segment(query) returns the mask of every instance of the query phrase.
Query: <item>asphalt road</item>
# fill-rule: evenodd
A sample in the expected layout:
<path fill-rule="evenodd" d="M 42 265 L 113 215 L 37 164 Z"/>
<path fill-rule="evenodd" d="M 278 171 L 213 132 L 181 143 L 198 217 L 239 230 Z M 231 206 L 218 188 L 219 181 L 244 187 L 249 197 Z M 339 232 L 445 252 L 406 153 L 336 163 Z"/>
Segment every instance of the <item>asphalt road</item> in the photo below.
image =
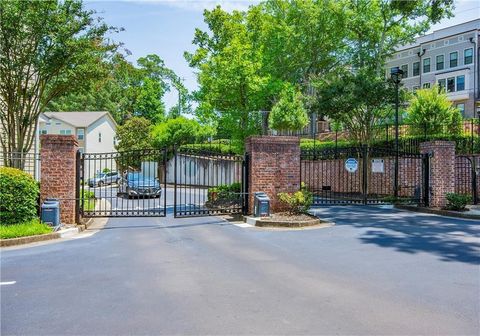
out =
<path fill-rule="evenodd" d="M 117 218 L 109 220 L 105 228 L 86 238 L 21 249 L 3 249 L 1 256 L 1 281 L 17 283 L 1 285 L 1 335 L 46 335 L 247 334 L 298 334 L 415 335 L 422 334 L 479 335 L 480 226 L 478 222 L 367 207 L 338 207 L 319 210 L 323 218 L 335 218 L 337 225 L 330 228 L 290 231 L 277 231 L 238 227 L 215 218 Z"/>

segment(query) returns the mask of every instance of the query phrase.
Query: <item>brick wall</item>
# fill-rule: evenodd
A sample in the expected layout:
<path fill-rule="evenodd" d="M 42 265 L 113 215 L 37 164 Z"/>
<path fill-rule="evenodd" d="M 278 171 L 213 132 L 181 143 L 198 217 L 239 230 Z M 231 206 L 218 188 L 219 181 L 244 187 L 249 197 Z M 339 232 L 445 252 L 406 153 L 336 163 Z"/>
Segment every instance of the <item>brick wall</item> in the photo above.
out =
<path fill-rule="evenodd" d="M 61 222 L 65 224 L 71 224 L 75 223 L 75 206 L 76 174 L 76 154 L 78 147 L 78 143 L 73 135 L 40 135 L 41 147 L 40 151 L 41 163 L 41 170 L 40 199 L 42 203 L 47 198 L 56 198 L 60 199 Z"/>
<path fill-rule="evenodd" d="M 430 198 L 430 207 L 444 207 L 446 204 L 445 194 L 455 192 L 455 142 L 451 141 L 432 141 L 428 142 L 420 143 L 420 151 L 424 154 L 431 153 L 430 164 L 430 187 L 431 191 Z"/>
<path fill-rule="evenodd" d="M 271 200 L 272 210 L 281 210 L 280 204 L 278 203 L 276 195 L 281 192 L 291 192 L 298 191 L 300 187 L 300 147 L 299 138 L 284 136 L 279 137 L 273 136 L 255 136 L 247 138 L 246 145 L 246 150 L 249 156 L 249 212 L 251 213 L 253 209 L 253 193 L 260 191 L 266 192 Z"/>

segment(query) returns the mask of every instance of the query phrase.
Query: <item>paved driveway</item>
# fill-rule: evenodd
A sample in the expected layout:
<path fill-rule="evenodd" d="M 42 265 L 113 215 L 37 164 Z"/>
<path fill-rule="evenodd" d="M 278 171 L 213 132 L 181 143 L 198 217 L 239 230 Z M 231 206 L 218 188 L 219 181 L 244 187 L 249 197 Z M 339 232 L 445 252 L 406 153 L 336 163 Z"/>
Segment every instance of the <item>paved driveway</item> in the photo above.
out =
<path fill-rule="evenodd" d="M 20 334 L 80 335 L 159 334 L 394 334 L 479 334 L 479 280 L 480 226 L 477 222 L 366 207 L 340 207 L 317 210 L 324 217 L 335 217 L 336 227 L 315 230 L 277 231 L 238 227 L 214 218 L 176 219 L 168 218 L 112 218 L 103 230 L 90 237 L 30 248 L 1 251 L 1 281 L 16 281 L 15 285 L 1 285 L 1 335 Z"/>

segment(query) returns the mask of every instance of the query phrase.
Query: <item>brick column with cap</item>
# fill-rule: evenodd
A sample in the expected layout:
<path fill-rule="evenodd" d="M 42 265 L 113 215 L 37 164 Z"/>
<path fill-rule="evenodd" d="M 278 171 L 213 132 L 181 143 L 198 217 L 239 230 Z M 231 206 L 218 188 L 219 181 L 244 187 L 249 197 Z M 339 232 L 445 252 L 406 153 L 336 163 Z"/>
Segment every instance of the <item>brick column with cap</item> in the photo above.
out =
<path fill-rule="evenodd" d="M 432 141 L 428 142 L 420 143 L 420 152 L 423 154 L 430 154 L 430 178 L 429 182 L 430 186 L 430 207 L 443 208 L 446 204 L 446 194 L 455 192 L 455 142 L 451 141 Z"/>
<path fill-rule="evenodd" d="M 78 144 L 74 135 L 40 135 L 41 144 L 40 151 L 41 166 L 40 179 L 40 201 L 43 202 L 47 198 L 58 198 L 60 202 L 61 223 L 65 224 L 75 224 L 76 160 L 76 155 L 78 148 Z"/>
<path fill-rule="evenodd" d="M 247 138 L 246 144 L 246 151 L 249 156 L 249 176 L 248 180 L 249 188 L 249 213 L 252 213 L 253 207 L 253 193 L 263 191 L 270 197 L 271 201 L 272 210 L 281 210 L 280 204 L 278 203 L 277 194 L 281 192 L 291 192 L 298 191 L 300 187 L 300 141 L 298 137 L 282 136 L 255 136 Z"/>

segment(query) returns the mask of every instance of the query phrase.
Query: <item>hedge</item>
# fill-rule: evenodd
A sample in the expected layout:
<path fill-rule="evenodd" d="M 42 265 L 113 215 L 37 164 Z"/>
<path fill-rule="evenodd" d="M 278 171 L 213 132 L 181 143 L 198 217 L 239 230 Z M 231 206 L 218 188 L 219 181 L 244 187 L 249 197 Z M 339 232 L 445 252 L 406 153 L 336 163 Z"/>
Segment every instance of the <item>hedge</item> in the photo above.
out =
<path fill-rule="evenodd" d="M 38 205 L 39 187 L 36 181 L 27 173 L 15 168 L 1 167 L 0 170 L 0 224 L 14 224 L 26 222 L 36 218 Z"/>

